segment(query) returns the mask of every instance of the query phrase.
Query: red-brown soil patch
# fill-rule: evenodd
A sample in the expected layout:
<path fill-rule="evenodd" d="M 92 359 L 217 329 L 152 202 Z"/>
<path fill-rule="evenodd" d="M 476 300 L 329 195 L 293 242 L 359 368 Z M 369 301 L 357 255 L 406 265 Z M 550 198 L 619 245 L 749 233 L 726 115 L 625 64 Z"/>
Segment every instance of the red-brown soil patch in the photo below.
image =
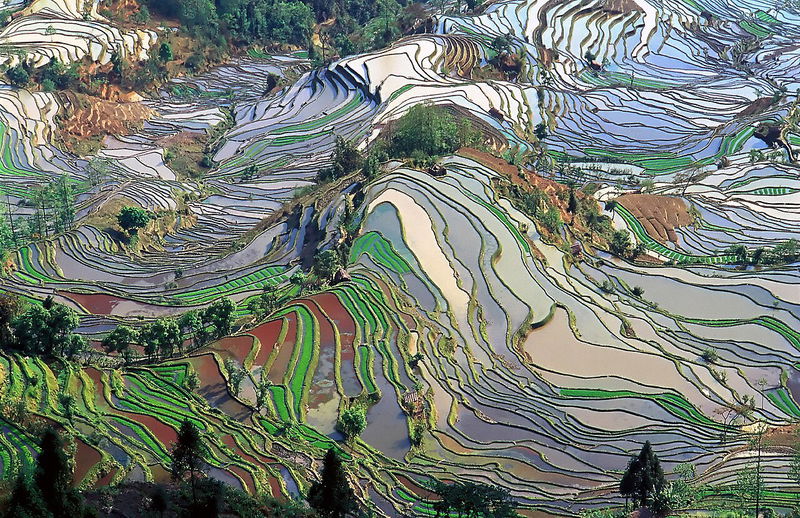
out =
<path fill-rule="evenodd" d="M 81 94 L 69 95 L 70 103 L 67 117 L 63 120 L 62 129 L 73 136 L 84 138 L 107 134 L 116 135 L 127 135 L 141 128 L 143 122 L 156 115 L 152 109 L 139 102 L 128 102 L 124 103 L 106 100 Z"/>
<path fill-rule="evenodd" d="M 231 356 L 238 360 L 240 364 L 243 364 L 245 359 L 250 352 L 253 346 L 253 337 L 249 335 L 238 335 L 225 338 L 216 342 L 209 347 L 209 349 L 219 352 L 224 356 Z"/>
<path fill-rule="evenodd" d="M 661 196 L 649 194 L 628 194 L 620 197 L 616 200 L 628 210 L 640 221 L 648 235 L 663 244 L 668 240 L 677 243 L 677 235 L 674 228 L 690 225 L 693 221 L 688 212 L 686 204 L 681 198 L 669 196 Z"/>
<path fill-rule="evenodd" d="M 271 490 L 272 496 L 280 501 L 286 501 L 286 497 L 283 495 L 282 490 L 280 483 L 277 478 L 269 475 L 268 480 Z"/>
<path fill-rule="evenodd" d="M 212 407 L 219 409 L 233 418 L 241 421 L 247 418 L 251 413 L 250 409 L 232 397 L 228 391 L 226 383 L 219 370 L 219 366 L 210 354 L 206 353 L 193 357 L 189 360 L 198 375 L 200 386 L 198 393 L 206 399 Z"/>
<path fill-rule="evenodd" d="M 103 294 L 87 294 L 64 291 L 57 291 L 57 294 L 69 299 L 75 302 L 93 314 L 100 315 L 110 315 L 116 305 L 120 303 L 123 299 L 109 295 Z"/>
<path fill-rule="evenodd" d="M 287 320 L 288 326 L 288 331 L 283 341 L 278 345 L 279 353 L 269 372 L 269 380 L 274 384 L 282 384 L 285 375 L 289 368 L 289 364 L 295 344 L 297 340 L 297 318 L 295 313 L 290 313 L 283 317 Z"/>
<path fill-rule="evenodd" d="M 119 414 L 137 422 L 150 431 L 161 443 L 168 451 L 171 446 L 177 439 L 177 433 L 173 428 L 166 424 L 151 416 L 123 411 L 116 409 Z"/>
<path fill-rule="evenodd" d="M 196 131 L 184 130 L 175 134 L 166 136 L 156 140 L 155 142 L 158 146 L 166 148 L 173 146 L 190 144 L 199 139 L 203 139 L 207 136 L 204 132 Z"/>
<path fill-rule="evenodd" d="M 318 371 L 314 373 L 314 379 L 335 379 L 335 364 L 334 360 L 336 345 L 334 330 L 330 320 L 322 312 L 316 300 L 312 299 L 303 299 L 298 302 L 303 304 L 312 314 L 318 323 L 320 340 L 319 345 L 320 348 L 319 353 L 320 358 L 329 358 L 330 362 L 320 362 L 317 367 Z M 321 404 L 331 400 L 336 390 L 336 386 L 332 384 L 328 384 L 312 383 L 309 392 L 308 404 L 309 408 L 316 408 Z"/>
<path fill-rule="evenodd" d="M 79 439 L 76 441 L 75 464 L 75 469 L 73 475 L 73 480 L 74 484 L 79 484 L 89 472 L 91 468 L 101 461 L 101 455 L 96 449 Z"/>
<path fill-rule="evenodd" d="M 255 494 L 255 483 L 253 478 L 251 474 L 242 468 L 235 465 L 230 465 L 227 469 L 233 473 L 239 476 L 243 483 L 245 487 L 243 489 L 251 494 Z"/>
<path fill-rule="evenodd" d="M 117 471 L 117 467 L 112 467 L 109 472 L 100 478 L 96 481 L 93 487 L 97 488 L 107 486 L 110 484 Z"/>
<path fill-rule="evenodd" d="M 275 346 L 279 336 L 283 320 L 277 319 L 258 326 L 249 332 L 253 335 L 260 341 L 260 349 L 254 361 L 254 365 L 260 366 L 265 364 Z"/>

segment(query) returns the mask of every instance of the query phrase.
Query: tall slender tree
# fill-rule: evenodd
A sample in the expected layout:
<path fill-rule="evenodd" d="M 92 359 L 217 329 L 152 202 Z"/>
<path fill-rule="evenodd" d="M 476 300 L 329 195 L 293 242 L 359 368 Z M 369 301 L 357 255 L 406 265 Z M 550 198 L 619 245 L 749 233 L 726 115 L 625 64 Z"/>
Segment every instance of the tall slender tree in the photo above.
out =
<path fill-rule="evenodd" d="M 197 506 L 197 480 L 202 475 L 205 464 L 202 456 L 203 446 L 200 431 L 194 423 L 187 419 L 183 422 L 178 433 L 176 442 L 173 446 L 171 454 L 172 458 L 171 474 L 173 481 L 184 481 L 188 473 L 192 491 L 193 505 Z"/>
<path fill-rule="evenodd" d="M 323 460 L 323 466 L 321 474 L 321 480 L 312 484 L 308 496 L 308 502 L 321 518 L 341 518 L 356 510 L 357 506 L 354 493 L 349 483 L 341 461 L 332 447 L 326 454 Z"/>

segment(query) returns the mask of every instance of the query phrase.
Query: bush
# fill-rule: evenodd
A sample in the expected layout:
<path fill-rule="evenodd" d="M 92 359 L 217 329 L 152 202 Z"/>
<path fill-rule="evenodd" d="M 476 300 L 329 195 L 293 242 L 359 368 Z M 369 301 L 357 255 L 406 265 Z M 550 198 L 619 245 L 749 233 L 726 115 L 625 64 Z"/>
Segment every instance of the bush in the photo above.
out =
<path fill-rule="evenodd" d="M 366 413 L 363 407 L 359 406 L 353 406 L 343 411 L 339 417 L 338 426 L 341 432 L 349 439 L 353 439 L 359 436 L 366 427 L 367 423 L 366 417 Z"/>
<path fill-rule="evenodd" d="M 30 79 L 30 75 L 26 69 L 21 65 L 17 65 L 17 66 L 10 68 L 6 71 L 6 75 L 10 82 L 14 85 L 20 87 L 24 87 L 29 83 Z"/>
<path fill-rule="evenodd" d="M 717 351 L 713 348 L 706 348 L 701 355 L 704 361 L 710 364 L 714 364 L 719 360 L 719 356 Z"/>
<path fill-rule="evenodd" d="M 461 147 L 477 145 L 480 141 L 480 133 L 474 129 L 471 123 L 465 119 L 458 120 L 451 112 L 440 106 L 418 104 L 412 108 L 395 123 L 391 133 L 389 148 L 390 155 L 394 157 L 413 157 L 417 159 L 421 159 L 440 156 L 452 153 Z"/>

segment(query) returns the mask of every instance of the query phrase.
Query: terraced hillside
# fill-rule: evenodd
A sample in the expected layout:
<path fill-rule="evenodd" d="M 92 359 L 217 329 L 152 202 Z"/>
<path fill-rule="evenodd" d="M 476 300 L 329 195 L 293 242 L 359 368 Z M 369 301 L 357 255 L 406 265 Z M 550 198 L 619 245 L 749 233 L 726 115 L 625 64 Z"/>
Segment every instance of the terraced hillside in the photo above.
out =
<path fill-rule="evenodd" d="M 800 106 L 800 11 L 796 3 L 753 0 L 503 0 L 466 12 L 434 15 L 427 32 L 405 36 L 386 49 L 339 59 L 316 69 L 302 52 L 273 55 L 254 50 L 199 75 L 180 77 L 142 102 L 154 115 L 126 136 L 106 136 L 98 156 L 106 166 L 101 182 L 92 177 L 98 159 L 80 158 L 57 146 L 58 122 L 68 100 L 51 92 L 0 85 L 0 214 L 19 225 L 38 216 L 31 200 L 40 187 L 65 179 L 75 199 L 74 223 L 13 246 L 0 278 L 0 290 L 36 305 L 49 296 L 80 313 L 80 328 L 92 347 L 75 362 L 50 362 L 5 351 L 0 353 L 0 471 L 7 480 L 34 462 L 37 429 L 56 425 L 71 437 L 76 457 L 74 482 L 84 489 L 134 480 L 168 481 L 171 445 L 184 418 L 197 423 L 208 445 L 209 476 L 246 490 L 283 498 L 306 494 L 326 449 L 340 450 L 363 505 L 388 516 L 435 514 L 427 486 L 432 478 L 494 484 L 510 490 L 522 512 L 564 515 L 620 504 L 619 480 L 631 456 L 649 439 L 669 474 L 681 463 L 694 463 L 706 505 L 729 501 L 739 473 L 760 461 L 767 504 L 788 509 L 798 497 L 789 471 L 794 448 L 783 440 L 757 453 L 750 440 L 759 422 L 776 438 L 800 417 L 800 277 L 796 243 L 800 203 Z M 144 60 L 158 33 L 119 31 L 97 14 L 97 3 L 36 1 L 15 13 L 0 33 L 0 63 L 42 66 L 52 57 L 108 63 L 114 51 Z M 464 149 L 440 159 L 443 176 L 393 159 L 372 176 L 354 173 L 316 187 L 318 172 L 330 166 L 338 136 L 355 142 L 365 155 L 413 105 L 441 105 L 483 131 L 485 151 Z M 100 348 L 100 341 L 120 323 L 140 330 L 160 318 L 179 317 L 227 297 L 234 301 L 236 321 L 231 334 L 155 361 L 137 346 L 128 360 Z M 639 247 L 639 255 L 607 253 L 608 245 L 566 208 L 571 187 L 587 207 L 601 203 L 613 229 Z M 566 224 L 549 230 L 515 199 L 508 185 L 538 186 Z M 175 164 L 176 143 L 208 137 L 211 165 L 200 177 L 183 174 Z M 337 282 L 313 284 L 305 274 L 316 251 L 339 250 L 350 244 Z M 132 245 L 110 217 L 123 205 L 137 205 L 157 215 Z M 336 426 L 341 411 L 363 403 L 368 423 L 359 440 L 346 442 Z M 276 306 L 261 314 L 253 309 L 263 292 L 275 294 Z M 296 79 L 284 88 L 266 90 L 270 74 Z M 59 394 L 75 396 L 68 410 Z"/>

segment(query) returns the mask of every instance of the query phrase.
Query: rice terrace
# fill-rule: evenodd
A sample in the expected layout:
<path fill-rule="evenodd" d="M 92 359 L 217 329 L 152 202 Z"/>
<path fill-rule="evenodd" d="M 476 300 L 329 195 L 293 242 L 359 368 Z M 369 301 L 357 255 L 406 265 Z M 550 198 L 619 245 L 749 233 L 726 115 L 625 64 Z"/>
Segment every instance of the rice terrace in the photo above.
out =
<path fill-rule="evenodd" d="M 0 517 L 501 517 L 800 516 L 800 4 L 794 0 L 119 0 L 0 0 Z"/>

